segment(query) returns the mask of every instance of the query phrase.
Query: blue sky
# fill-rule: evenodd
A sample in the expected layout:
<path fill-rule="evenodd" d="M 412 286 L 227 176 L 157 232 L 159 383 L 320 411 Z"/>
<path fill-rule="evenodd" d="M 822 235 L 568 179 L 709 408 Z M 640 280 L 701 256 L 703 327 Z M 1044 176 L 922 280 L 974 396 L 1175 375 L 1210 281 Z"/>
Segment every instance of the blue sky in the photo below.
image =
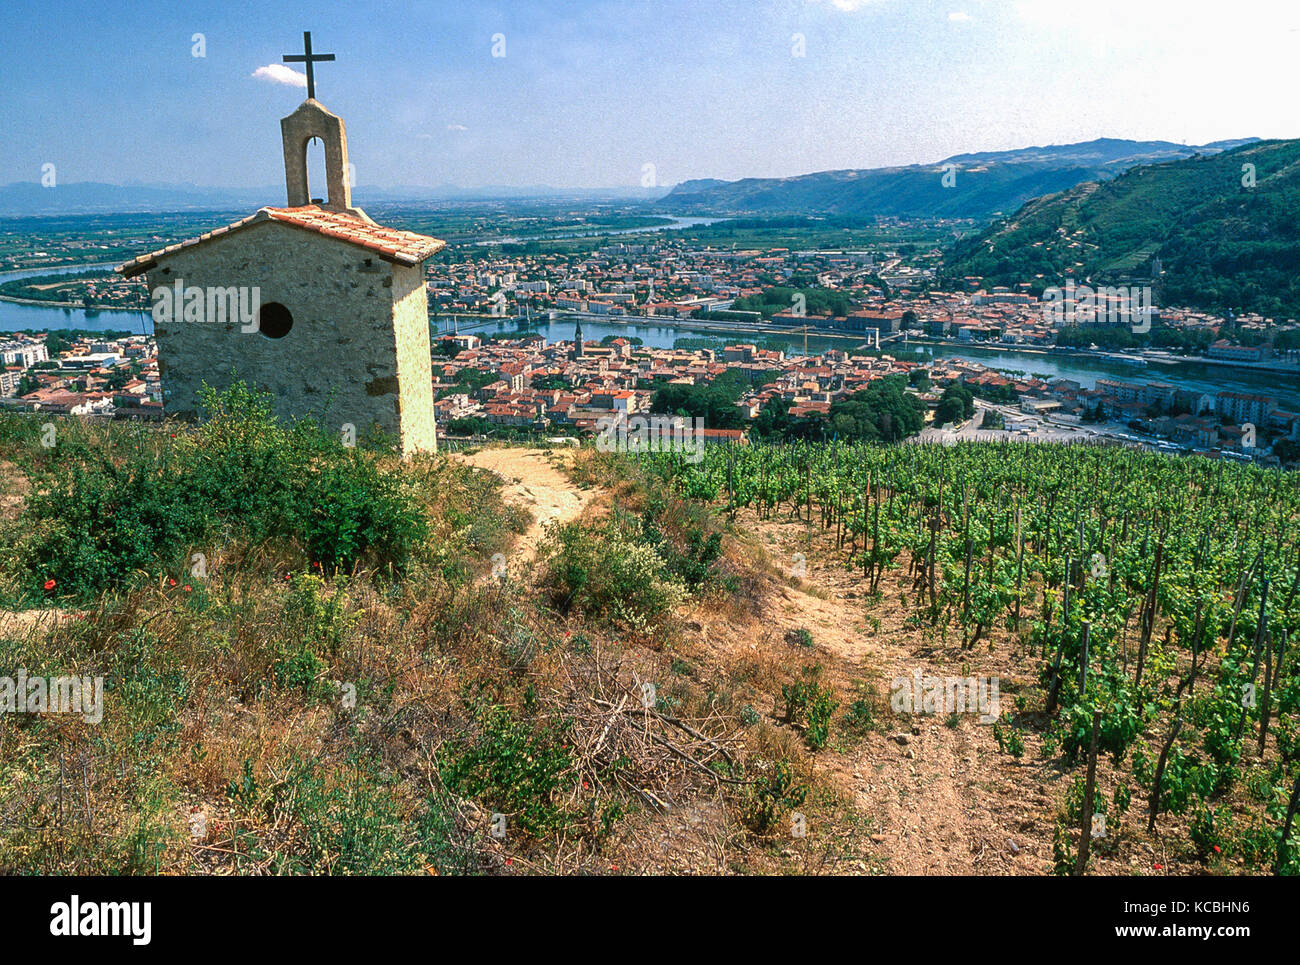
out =
<path fill-rule="evenodd" d="M 1300 136 L 1300 4 L 1279 0 L 1232 3 L 1207 0 L 660 0 L 534 0 L 517 3 L 445 2 L 54 2 L 0 8 L 0 183 L 39 180 L 42 164 L 55 163 L 60 181 L 189 182 L 206 186 L 248 187 L 283 183 L 278 121 L 306 96 L 302 88 L 253 75 L 301 46 L 301 31 L 311 29 L 316 50 L 339 58 L 317 68 L 317 97 L 345 119 L 360 185 L 638 185 L 648 163 L 660 184 L 698 177 L 786 176 L 818 170 L 926 162 L 959 153 L 1114 136 L 1198 143 L 1236 136 Z M 206 57 L 191 56 L 195 33 L 204 34 Z M 505 57 L 492 57 L 495 34 L 505 35 Z"/>

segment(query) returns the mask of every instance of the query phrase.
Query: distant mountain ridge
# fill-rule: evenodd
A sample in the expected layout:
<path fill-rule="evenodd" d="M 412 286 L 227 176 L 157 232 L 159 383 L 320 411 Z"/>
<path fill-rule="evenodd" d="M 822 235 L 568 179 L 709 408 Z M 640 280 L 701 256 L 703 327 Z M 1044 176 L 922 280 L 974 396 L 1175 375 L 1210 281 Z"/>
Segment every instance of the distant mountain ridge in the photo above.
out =
<path fill-rule="evenodd" d="M 681 182 L 656 204 L 667 211 L 705 214 L 815 214 L 845 216 L 985 219 L 1014 211 L 1031 198 L 1064 190 L 1083 182 L 1109 179 L 1136 165 L 1216 153 L 1259 140 L 1250 137 L 1191 146 L 1164 141 L 1138 141 L 1104 138 L 1074 144 L 1027 147 L 1018 150 L 957 154 L 936 163 L 882 168 L 827 171 L 787 178 L 751 178 L 727 182 L 708 178 Z"/>
<path fill-rule="evenodd" d="M 547 185 L 462 187 L 447 184 L 435 186 L 356 187 L 353 194 L 357 204 L 409 201 L 608 200 L 643 201 L 664 212 L 725 215 L 744 214 L 987 219 L 1013 212 L 1028 200 L 1067 189 L 1084 182 L 1107 180 L 1134 166 L 1216 153 L 1259 140 L 1248 138 L 1191 146 L 1164 141 L 1139 141 L 1105 138 L 1075 144 L 1035 146 L 1015 150 L 959 154 L 931 164 L 818 172 L 789 178 L 695 179 L 668 187 L 555 188 Z M 0 217 L 115 212 L 155 212 L 197 210 L 236 210 L 283 202 L 283 185 L 237 189 L 178 184 L 111 184 L 79 181 L 48 188 L 32 181 L 0 185 Z M 944 186 L 944 171 L 951 169 L 951 186 Z"/>
<path fill-rule="evenodd" d="M 1059 193 L 1031 200 L 1015 213 L 974 236 L 956 242 L 946 255 L 944 274 L 949 280 L 978 275 L 988 284 L 1060 285 L 1070 276 L 1082 283 L 1112 283 L 1126 277 L 1147 278 L 1157 258 L 1163 271 L 1155 285 L 1158 304 L 1187 306 L 1208 311 L 1252 311 L 1277 317 L 1300 316 L 1300 140 L 1254 141 L 1229 151 L 1135 167 L 1107 181 L 1082 183 Z"/>

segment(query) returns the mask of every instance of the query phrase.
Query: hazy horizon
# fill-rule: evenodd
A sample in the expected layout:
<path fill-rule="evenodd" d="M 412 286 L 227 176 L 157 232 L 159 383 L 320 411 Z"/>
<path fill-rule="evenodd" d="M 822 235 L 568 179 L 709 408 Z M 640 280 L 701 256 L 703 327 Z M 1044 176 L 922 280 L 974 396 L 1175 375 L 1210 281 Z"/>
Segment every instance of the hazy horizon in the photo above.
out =
<path fill-rule="evenodd" d="M 524 191 L 545 190 L 559 194 L 566 191 L 594 194 L 604 192 L 631 197 L 641 196 L 656 197 L 685 182 L 657 185 L 658 190 L 643 189 L 638 185 L 582 185 L 560 186 L 545 183 L 508 185 L 488 183 L 470 185 L 444 182 L 437 184 L 420 185 L 410 184 L 358 184 L 353 189 L 358 191 L 377 190 L 392 193 L 407 191 L 436 192 L 442 190 L 454 190 L 467 195 L 475 191 L 512 190 Z M 220 185 L 203 185 L 185 181 L 147 180 L 137 179 L 118 182 L 97 182 L 91 181 L 59 182 L 65 186 L 76 184 L 102 184 L 113 187 L 151 189 L 190 189 L 200 192 L 278 192 L 283 190 L 282 183 L 244 186 Z M 940 163 L 948 158 L 936 158 L 890 166 L 886 168 L 922 167 Z M 1220 138 L 1196 146 L 1206 146 L 1216 143 L 1253 140 L 1254 135 Z M 1026 145 L 1001 150 L 1009 152 L 1039 148 L 1068 147 L 1068 144 Z M 40 183 L 37 178 L 0 184 L 0 188 Z M 783 177 L 792 178 L 826 172 L 822 171 L 809 171 Z M 686 180 L 748 180 L 750 176 L 734 179 L 714 179 L 706 177 Z M 950 157 L 966 154 L 997 153 L 976 151 L 960 151 Z M 1156 142 L 1160 139 L 1136 139 L 1130 139 L 1133 143 Z M 462 200 L 475 200 L 468 196 Z"/>

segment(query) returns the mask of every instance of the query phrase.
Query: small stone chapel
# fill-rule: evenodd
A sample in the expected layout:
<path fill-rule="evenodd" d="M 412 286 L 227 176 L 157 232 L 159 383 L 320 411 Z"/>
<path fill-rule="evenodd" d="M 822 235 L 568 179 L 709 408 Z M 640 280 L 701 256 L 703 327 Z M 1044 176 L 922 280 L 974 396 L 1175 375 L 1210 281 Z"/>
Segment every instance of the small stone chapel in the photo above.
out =
<path fill-rule="evenodd" d="M 151 294 L 164 288 L 188 294 L 197 287 L 211 306 L 229 292 L 256 290 L 256 316 L 242 323 L 238 311 L 187 321 L 178 307 L 164 323 L 154 316 L 165 414 L 193 418 L 203 382 L 221 389 L 237 378 L 272 394 L 280 417 L 313 416 L 335 432 L 350 424 L 359 436 L 375 425 L 399 438 L 403 455 L 437 448 L 424 262 L 446 243 L 424 235 L 380 226 L 352 204 L 345 123 L 315 99 L 313 63 L 334 58 L 312 53 L 307 32 L 304 53 L 283 59 L 306 64 L 309 97 L 281 123 L 288 203 L 283 207 L 263 207 L 250 217 L 183 242 L 138 257 L 116 269 L 127 278 L 145 274 Z M 324 144 L 326 198 L 312 198 L 308 183 L 307 146 L 316 137 Z"/>

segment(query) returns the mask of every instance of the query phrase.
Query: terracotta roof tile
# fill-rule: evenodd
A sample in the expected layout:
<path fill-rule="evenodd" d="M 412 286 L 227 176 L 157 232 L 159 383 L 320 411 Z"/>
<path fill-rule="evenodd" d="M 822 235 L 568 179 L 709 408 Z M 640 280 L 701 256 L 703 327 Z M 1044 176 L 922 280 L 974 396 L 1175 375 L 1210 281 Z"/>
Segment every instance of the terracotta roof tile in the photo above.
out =
<path fill-rule="evenodd" d="M 294 207 L 265 207 L 249 217 L 190 239 L 138 257 L 118 267 L 117 271 L 127 277 L 133 277 L 155 266 L 159 259 L 254 223 L 271 220 L 307 230 L 373 251 L 390 260 L 407 265 L 417 265 L 446 246 L 443 241 L 413 232 L 383 227 L 349 214 L 325 210 L 316 204 Z"/>

